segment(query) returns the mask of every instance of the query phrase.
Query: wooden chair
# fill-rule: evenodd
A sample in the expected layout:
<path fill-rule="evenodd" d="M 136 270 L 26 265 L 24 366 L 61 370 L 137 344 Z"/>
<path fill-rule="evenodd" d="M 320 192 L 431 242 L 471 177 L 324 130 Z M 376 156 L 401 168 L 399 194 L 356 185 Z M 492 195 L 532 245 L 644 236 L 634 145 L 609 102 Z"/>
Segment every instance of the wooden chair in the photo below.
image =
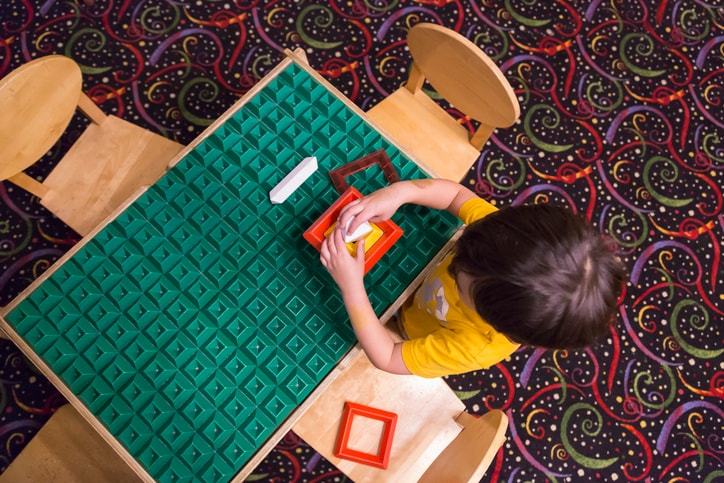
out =
<path fill-rule="evenodd" d="M 80 68 L 73 60 L 59 55 L 49 55 L 26 63 L 0 80 L 0 110 L 3 114 L 3 122 L 0 131 L 0 180 L 7 179 L 38 197 L 45 207 L 81 235 L 86 235 L 142 187 L 152 184 L 165 172 L 170 161 L 182 150 L 184 146 L 112 115 L 106 115 L 82 91 L 82 77 Z M 59 140 L 75 113 L 77 107 L 93 121 L 42 183 L 22 172 L 42 157 Z"/>
<path fill-rule="evenodd" d="M 480 481 L 506 439 L 505 435 L 508 425 L 508 418 L 501 410 L 491 410 L 479 418 L 465 412 L 461 413 L 456 420 L 463 428 L 461 433 L 455 439 L 433 462 L 420 479 L 419 483 L 460 482 L 476 483 Z"/>
<path fill-rule="evenodd" d="M 369 117 L 403 147 L 411 157 L 433 175 L 460 182 L 478 158 L 481 150 L 496 127 L 509 127 L 519 118 L 520 110 L 515 93 L 495 63 L 472 42 L 457 32 L 435 24 L 418 23 L 408 31 L 407 42 L 413 60 L 406 85 L 400 88 L 368 111 Z M 447 102 L 481 124 L 473 135 L 446 112 L 421 89 L 426 80 Z"/>
<path fill-rule="evenodd" d="M 293 431 L 356 483 L 373 482 L 424 482 L 437 483 L 478 482 L 505 441 L 508 419 L 502 411 L 491 411 L 479 418 L 465 412 L 465 406 L 441 378 L 431 379 L 390 374 L 376 369 L 361 349 L 293 426 Z M 384 469 L 336 457 L 334 449 L 346 401 L 395 413 L 398 417 L 393 436 L 388 468 Z M 381 429 L 378 421 L 363 417 L 353 421 L 352 449 L 375 455 L 379 449 Z"/>
<path fill-rule="evenodd" d="M 101 483 L 106 482 L 133 483 L 142 481 L 123 460 L 99 434 L 70 404 L 65 404 L 56 411 L 0 476 L 0 483 L 33 483 L 37 482 L 50 483 Z"/>

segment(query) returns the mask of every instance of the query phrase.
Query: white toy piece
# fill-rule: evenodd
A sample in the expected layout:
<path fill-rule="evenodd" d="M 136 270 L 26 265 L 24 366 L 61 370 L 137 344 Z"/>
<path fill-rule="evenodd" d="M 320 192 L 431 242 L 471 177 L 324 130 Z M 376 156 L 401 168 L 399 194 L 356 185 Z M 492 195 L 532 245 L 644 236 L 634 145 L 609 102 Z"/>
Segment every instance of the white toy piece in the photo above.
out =
<path fill-rule="evenodd" d="M 358 227 L 353 233 L 347 234 L 349 227 L 354 219 L 354 216 L 345 224 L 345 234 L 344 239 L 345 243 L 355 242 L 364 237 L 372 231 L 372 226 L 367 222 L 365 222 Z"/>
<path fill-rule="evenodd" d="M 270 192 L 270 199 L 273 205 L 282 203 L 310 177 L 318 168 L 317 158 L 314 156 L 304 158 L 289 174 L 287 174 Z"/>

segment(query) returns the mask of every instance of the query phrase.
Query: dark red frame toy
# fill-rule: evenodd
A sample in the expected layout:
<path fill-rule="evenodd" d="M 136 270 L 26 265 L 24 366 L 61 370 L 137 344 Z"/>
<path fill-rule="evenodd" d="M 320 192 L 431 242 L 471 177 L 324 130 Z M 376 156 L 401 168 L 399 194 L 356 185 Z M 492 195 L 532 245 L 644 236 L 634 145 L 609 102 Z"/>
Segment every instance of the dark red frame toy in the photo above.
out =
<path fill-rule="evenodd" d="M 380 468 L 385 470 L 389 463 L 392 442 L 398 416 L 394 413 L 347 401 L 345 405 L 338 435 L 333 453 L 337 457 L 342 458 Z M 351 433 L 353 419 L 357 416 L 366 417 L 384 422 L 384 428 L 380 440 L 378 454 L 372 454 L 352 449 L 347 447 Z"/>
<path fill-rule="evenodd" d="M 391 184 L 400 181 L 400 177 L 392 164 L 390 159 L 384 150 L 381 149 L 347 164 L 328 172 L 333 185 L 340 194 L 347 190 L 350 186 L 346 179 L 349 176 L 376 165 L 380 168 L 386 180 Z"/>
<path fill-rule="evenodd" d="M 319 251 L 325 238 L 324 233 L 330 227 L 337 221 L 341 209 L 349 203 L 364 196 L 354 187 L 350 187 L 304 232 L 303 236 L 307 241 Z M 383 233 L 379 240 L 369 247 L 365 247 L 365 274 L 369 271 L 403 234 L 403 230 L 391 220 L 374 222 L 382 231 Z"/>

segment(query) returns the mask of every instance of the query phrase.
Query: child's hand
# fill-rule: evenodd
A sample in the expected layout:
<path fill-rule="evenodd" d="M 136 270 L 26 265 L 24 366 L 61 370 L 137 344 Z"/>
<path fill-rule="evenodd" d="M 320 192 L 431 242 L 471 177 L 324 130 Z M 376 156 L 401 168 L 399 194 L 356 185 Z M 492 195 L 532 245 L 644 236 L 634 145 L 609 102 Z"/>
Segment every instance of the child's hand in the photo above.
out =
<path fill-rule="evenodd" d="M 376 222 L 389 220 L 402 203 L 402 202 L 396 194 L 395 186 L 391 185 L 374 192 L 360 199 L 351 202 L 342 208 L 337 221 L 339 226 L 344 227 L 351 218 L 352 220 L 348 229 L 348 233 L 352 233 L 362 224 L 367 221 Z"/>
<path fill-rule="evenodd" d="M 320 251 L 320 259 L 322 264 L 328 271 L 339 287 L 343 294 L 349 291 L 360 290 L 364 291 L 364 238 L 357 243 L 357 252 L 356 257 L 352 257 L 349 252 L 344 241 L 343 226 L 338 223 L 338 225 L 328 238 L 323 241 Z"/>

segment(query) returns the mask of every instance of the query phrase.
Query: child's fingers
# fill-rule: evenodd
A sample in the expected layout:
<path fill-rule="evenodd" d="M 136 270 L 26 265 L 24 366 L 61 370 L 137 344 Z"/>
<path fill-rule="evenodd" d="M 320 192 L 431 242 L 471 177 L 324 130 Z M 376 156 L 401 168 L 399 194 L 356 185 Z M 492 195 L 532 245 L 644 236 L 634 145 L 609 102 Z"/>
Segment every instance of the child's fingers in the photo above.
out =
<path fill-rule="evenodd" d="M 330 237 L 330 242 L 332 253 L 334 257 L 338 257 L 346 251 L 346 249 L 344 245 L 343 230 L 339 227 L 335 229 Z"/>
<path fill-rule="evenodd" d="M 364 210 L 364 206 L 360 204 L 360 200 L 355 200 L 342 209 L 338 218 L 338 225 L 344 228 L 350 219 L 352 221 L 346 232 L 351 233 L 363 222 L 358 215 Z"/>
<path fill-rule="evenodd" d="M 344 238 L 345 232 L 344 228 L 339 223 L 337 227 L 333 232 L 332 236 L 334 240 L 335 250 L 346 250 Z"/>
<path fill-rule="evenodd" d="M 320 249 L 320 259 L 325 267 L 327 266 L 326 263 L 330 256 L 328 239 L 324 239 L 326 240 L 323 240 Z"/>
<path fill-rule="evenodd" d="M 356 249 L 357 249 L 356 258 L 359 262 L 361 260 L 362 265 L 364 263 L 365 253 L 364 247 L 365 241 L 364 237 L 358 241 Z"/>
<path fill-rule="evenodd" d="M 379 221 L 374 211 L 374 208 L 365 203 L 361 203 L 344 213 L 342 213 L 337 222 L 343 227 L 349 222 L 349 225 L 346 230 L 346 234 L 354 233 L 363 223 L 371 221 Z"/>
<path fill-rule="evenodd" d="M 356 199 L 347 204 L 341 209 L 339 217 L 340 218 L 351 213 L 353 214 L 346 217 L 352 216 L 362 208 L 360 205 L 362 199 Z"/>

